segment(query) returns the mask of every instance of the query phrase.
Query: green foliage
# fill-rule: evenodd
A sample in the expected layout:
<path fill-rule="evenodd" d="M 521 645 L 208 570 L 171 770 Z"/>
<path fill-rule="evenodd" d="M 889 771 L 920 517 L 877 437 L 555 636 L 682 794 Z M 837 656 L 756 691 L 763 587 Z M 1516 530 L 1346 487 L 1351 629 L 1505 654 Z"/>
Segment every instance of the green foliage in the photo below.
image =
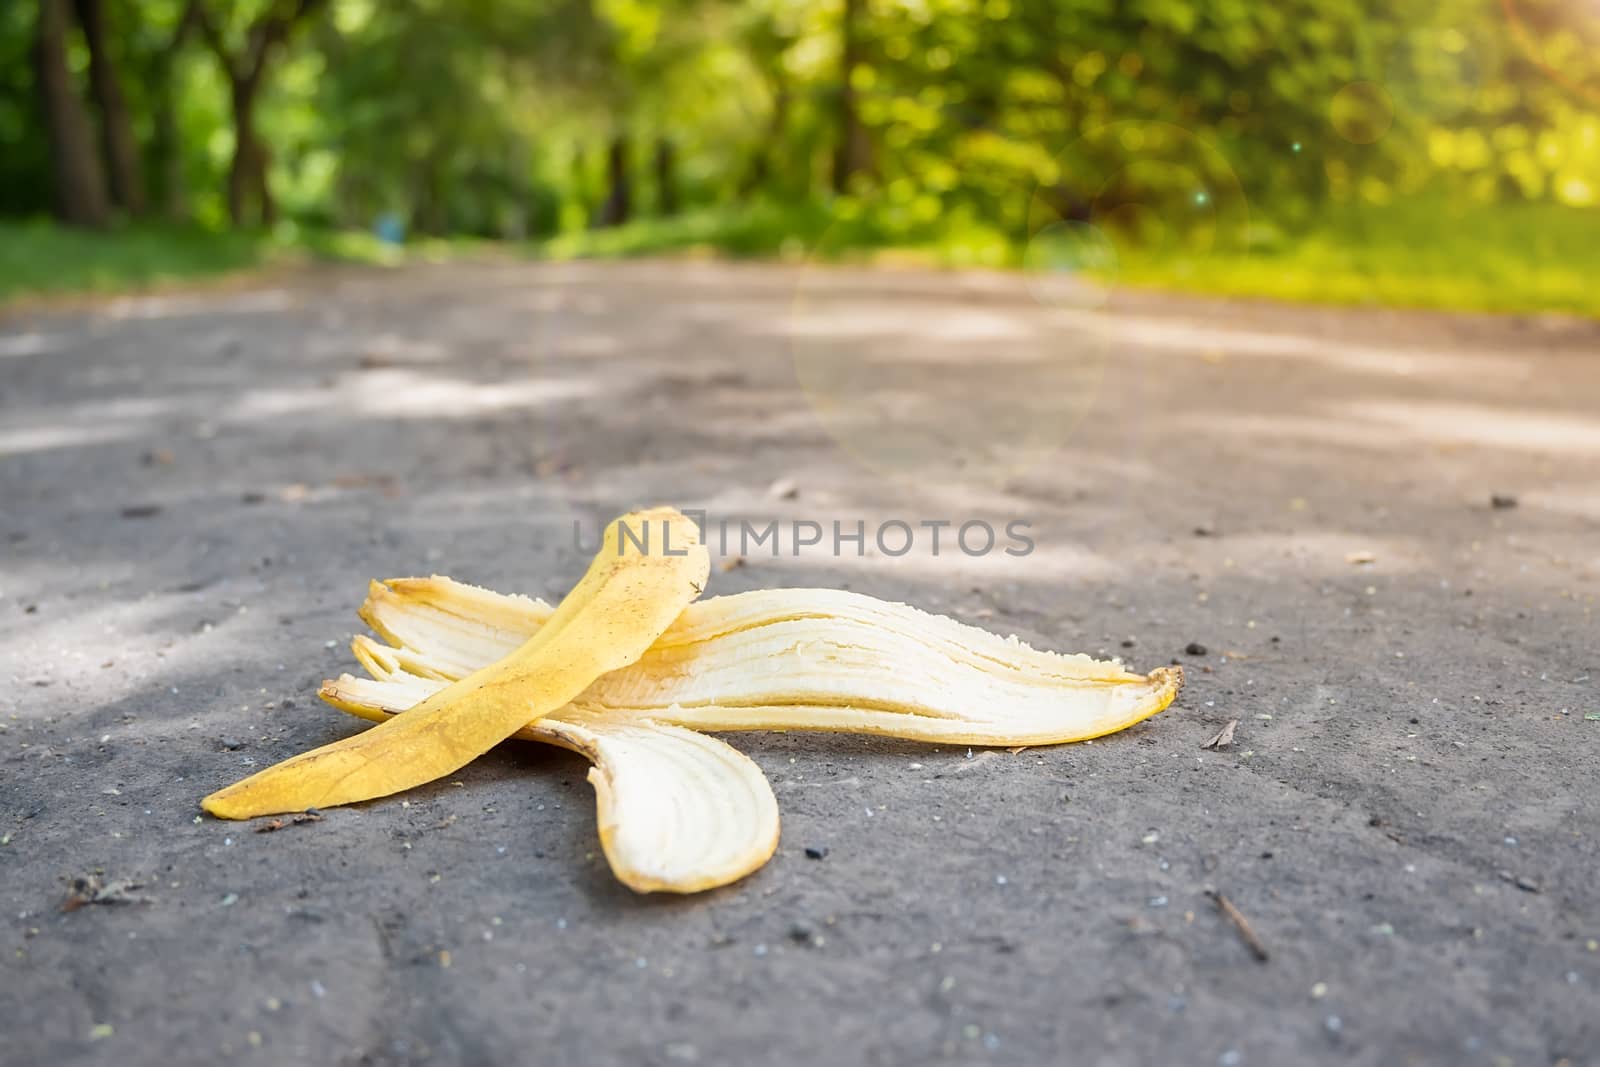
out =
<path fill-rule="evenodd" d="M 257 268 L 311 261 L 389 266 L 410 262 L 440 262 L 502 251 L 501 246 L 467 238 L 422 238 L 398 247 L 363 231 L 314 229 L 283 222 L 270 231 L 149 223 L 129 224 L 108 233 L 91 233 L 39 220 L 0 221 L 0 300 L 64 293 L 142 290 L 187 283 Z"/>
<path fill-rule="evenodd" d="M 0 300 L 23 294 L 82 291 L 103 291 L 145 287 L 243 269 L 262 263 L 267 255 L 267 242 L 259 235 L 247 232 L 214 232 L 200 229 L 148 226 L 128 227 L 109 236 L 60 227 L 43 221 L 0 223 Z"/>
<path fill-rule="evenodd" d="M 1600 212 L 1580 212 L 1552 203 L 1493 204 L 1408 200 L 1384 205 L 1350 204 L 1328 207 L 1311 226 L 1246 252 L 1230 251 L 1195 259 L 1135 249 L 1122 255 L 1106 278 L 1114 284 L 1326 303 L 1489 311 L 1569 312 L 1600 318 L 1600 292 L 1592 283 L 1596 247 L 1600 249 Z"/>
<path fill-rule="evenodd" d="M 1600 290 L 1592 284 L 1594 249 L 1600 248 L 1600 213 L 1578 213 L 1548 202 L 1506 205 L 1452 204 L 1423 200 L 1377 207 L 1357 204 L 1328 208 L 1313 224 L 1294 232 L 1259 232 L 1251 250 L 1193 251 L 1175 248 L 1125 246 L 1116 250 L 1101 242 L 1071 237 L 1058 249 L 1046 249 L 1040 241 L 1021 246 L 1001 232 L 978 223 L 907 230 L 867 210 L 843 219 L 813 206 L 785 206 L 765 202 L 572 235 L 544 244 L 541 253 L 553 258 L 728 254 L 805 262 L 854 261 L 955 268 L 990 267 L 1072 270 L 1101 285 L 1193 291 L 1325 303 L 1488 311 L 1567 312 L 1600 318 Z"/>
<path fill-rule="evenodd" d="M 1120 263 L 1124 279 L 1181 280 L 1187 263 L 1229 264 L 1188 284 L 1223 276 L 1254 291 L 1311 292 L 1284 263 L 1317 264 L 1339 276 L 1439 275 L 1427 247 L 1481 263 L 1482 285 L 1451 290 L 1477 304 L 1514 291 L 1542 306 L 1583 305 L 1558 275 L 1570 252 L 1563 244 L 1548 267 L 1525 254 L 1525 232 L 1488 224 L 1464 234 L 1406 219 L 1518 218 L 1554 243 L 1591 230 L 1600 202 L 1600 8 L 1567 0 L 1442 0 L 1426 5 L 1353 0 L 860 0 L 855 67 L 842 70 L 844 0 L 326 0 L 282 41 L 260 92 L 257 118 L 270 184 L 284 215 L 311 233 L 403 228 L 408 235 L 542 240 L 549 255 L 702 243 L 741 253 L 881 244 L 935 251 L 942 262 L 1031 263 L 1046 232 L 1077 234 Z M 234 134 L 229 82 L 185 13 L 201 2 L 230 48 L 248 49 L 264 15 L 290 13 L 302 0 L 107 0 L 115 52 L 160 211 L 211 228 L 225 226 Z M 0 5 L 0 215 L 29 217 L 49 209 L 50 160 L 29 62 L 35 3 Z M 850 107 L 866 133 L 866 159 L 839 196 L 829 175 Z M 1544 290 L 1510 280 L 1510 263 L 1552 275 Z M 597 231 L 622 202 L 634 221 L 614 234 Z M 74 40 L 69 57 L 81 80 L 85 47 Z"/>
<path fill-rule="evenodd" d="M 50 207 L 48 140 L 39 118 L 39 104 L 35 98 L 31 50 L 33 39 L 34 12 L 28 3 L 0 4 L 0 147 L 0 209 L 16 214 L 31 214 L 47 211 Z"/>

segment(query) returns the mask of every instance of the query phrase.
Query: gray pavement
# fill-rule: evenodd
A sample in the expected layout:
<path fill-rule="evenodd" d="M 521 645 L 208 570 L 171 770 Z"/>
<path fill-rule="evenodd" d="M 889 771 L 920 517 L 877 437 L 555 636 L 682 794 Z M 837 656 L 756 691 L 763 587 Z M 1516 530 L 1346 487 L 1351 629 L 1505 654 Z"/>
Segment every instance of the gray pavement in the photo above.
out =
<path fill-rule="evenodd" d="M 316 271 L 196 292 L 7 311 L 0 326 L 0 1063 L 1191 1064 L 1600 1064 L 1600 629 L 1600 326 L 1572 322 L 1290 308 L 1031 287 L 1011 278 L 669 262 Z M 843 586 L 937 610 L 1045 647 L 1185 665 L 1190 682 L 1172 710 L 1090 745 L 991 753 L 849 737 L 751 734 L 732 738 L 771 776 L 785 819 L 778 855 L 744 883 L 691 898 L 637 897 L 612 880 L 599 851 L 583 761 L 558 750 L 509 743 L 447 782 L 269 834 L 199 816 L 203 793 L 356 726 L 315 699 L 316 682 L 353 667 L 346 646 L 368 578 L 436 572 L 510 591 L 559 596 L 585 566 L 572 532 L 657 501 L 763 523 L 866 523 L 869 553 L 762 549 L 713 572 L 711 594 L 774 585 Z M 1029 554 L 932 549 L 923 522 L 1028 523 Z M 93 876 L 140 899 L 63 910 L 73 879 Z M 1270 952 L 1261 963 L 1207 892 L 1226 893 Z M 900 520 L 919 535 L 905 556 L 877 550 L 870 532 Z M 1232 750 L 1199 746 L 1237 718 Z"/>

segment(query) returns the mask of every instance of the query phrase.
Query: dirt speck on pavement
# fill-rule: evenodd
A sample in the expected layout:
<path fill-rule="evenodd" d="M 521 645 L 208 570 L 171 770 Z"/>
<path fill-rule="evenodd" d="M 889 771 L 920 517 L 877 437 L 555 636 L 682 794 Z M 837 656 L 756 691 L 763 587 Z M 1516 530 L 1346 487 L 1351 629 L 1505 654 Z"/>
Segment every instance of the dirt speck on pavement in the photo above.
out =
<path fill-rule="evenodd" d="M 1600 329 L 1583 323 L 1308 309 L 1120 295 L 1105 309 L 1042 306 L 1013 278 L 647 262 L 332 271 L 218 292 L 125 298 L 66 311 L 12 312 L 0 329 L 0 1035 L 4 1063 L 959 1063 L 1593 1063 L 1600 1054 L 1600 786 L 1600 633 Z M 844 586 L 952 615 L 1044 647 L 1125 658 L 1141 670 L 1181 659 L 1188 679 L 1177 706 L 1132 730 L 1081 745 L 994 754 L 857 737 L 757 734 L 733 738 L 773 779 L 784 831 L 773 862 L 741 884 L 691 898 L 639 898 L 613 881 L 600 854 L 583 761 L 553 749 L 511 742 L 445 782 L 267 834 L 199 815 L 199 797 L 259 767 L 359 728 L 314 698 L 318 681 L 355 668 L 346 648 L 368 578 L 436 572 L 509 591 L 558 595 L 580 575 L 599 522 L 656 501 L 762 523 L 952 522 L 937 556 L 922 537 L 911 552 L 727 548 L 709 594 L 778 585 Z M 968 521 L 1024 522 L 1032 551 L 967 553 L 952 538 Z M 88 876 L 140 885 L 138 906 L 60 908 L 65 885 Z M 1221 891 L 1271 957 L 1264 962 L 1210 893 Z M 1235 719 L 1233 745 L 1200 750 Z"/>

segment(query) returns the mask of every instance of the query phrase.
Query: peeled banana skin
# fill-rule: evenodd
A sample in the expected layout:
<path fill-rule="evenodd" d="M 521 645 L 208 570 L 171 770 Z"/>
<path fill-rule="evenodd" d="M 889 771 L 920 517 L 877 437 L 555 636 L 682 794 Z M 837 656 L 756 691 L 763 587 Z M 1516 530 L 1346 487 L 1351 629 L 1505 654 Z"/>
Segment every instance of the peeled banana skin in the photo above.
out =
<path fill-rule="evenodd" d="M 721 740 L 695 731 L 638 718 L 622 720 L 571 708 L 525 725 L 513 736 L 560 746 L 585 756 L 594 764 L 587 776 L 596 793 L 598 826 L 604 854 L 617 879 L 637 892 L 693 893 L 729 884 L 759 869 L 774 854 L 779 836 L 779 808 L 769 782 L 754 761 Z M 321 693 L 330 703 L 363 718 L 382 723 L 393 713 L 377 709 L 377 702 L 392 700 L 405 689 L 419 702 L 433 686 L 401 674 L 388 682 L 350 678 L 347 684 L 325 683 Z"/>
<path fill-rule="evenodd" d="M 236 819 L 350 803 L 393 794 L 454 772 L 529 722 L 564 706 L 601 675 L 635 662 L 704 589 L 710 560 L 693 523 L 672 508 L 659 508 L 625 515 L 608 526 L 599 552 L 574 590 L 523 639 L 437 686 L 405 717 L 279 763 L 204 798 L 203 807 L 215 816 Z"/>
<path fill-rule="evenodd" d="M 829 590 L 773 590 L 694 602 L 637 662 L 599 678 L 572 703 L 523 726 L 514 736 L 564 746 L 591 759 L 603 849 L 618 880 L 638 891 L 694 892 L 733 882 L 763 865 L 777 847 L 779 808 L 766 778 L 749 758 L 697 729 L 828 729 L 972 744 L 1036 744 L 1098 736 L 1157 713 L 1174 698 L 1181 674 L 1160 670 L 1147 678 L 1083 656 L 1056 656 L 910 607 Z M 351 647 L 372 678 L 343 677 L 323 683 L 320 696 L 342 710 L 379 723 L 422 702 L 454 681 L 521 646 L 549 622 L 554 609 L 539 601 L 434 577 L 373 582 L 360 616 L 391 645 L 358 635 Z"/>
<path fill-rule="evenodd" d="M 1166 709 L 1182 684 L 1179 668 L 1160 668 L 1147 675 L 1129 673 L 1118 662 L 1045 652 L 950 619 L 849 591 L 775 588 L 694 602 L 637 662 L 600 677 L 561 712 L 580 710 L 618 721 L 644 720 L 705 730 L 831 730 L 945 743 L 1012 746 L 1052 744 L 1089 739 L 1121 730 Z M 438 576 L 373 582 L 361 616 L 394 647 L 358 636 L 353 651 L 381 682 L 363 684 L 348 676 L 325 684 L 322 693 L 340 707 L 392 714 L 520 644 L 549 620 L 551 608 L 541 601 L 495 593 Z"/>

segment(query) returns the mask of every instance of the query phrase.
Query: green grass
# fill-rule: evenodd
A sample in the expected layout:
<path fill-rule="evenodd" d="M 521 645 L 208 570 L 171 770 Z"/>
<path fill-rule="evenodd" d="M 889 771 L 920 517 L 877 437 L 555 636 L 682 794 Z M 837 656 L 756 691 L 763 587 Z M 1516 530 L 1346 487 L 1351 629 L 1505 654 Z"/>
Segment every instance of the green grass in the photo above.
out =
<path fill-rule="evenodd" d="M 1600 261 L 1600 212 L 1538 204 L 1464 205 L 1424 201 L 1415 203 L 1326 209 L 1313 224 L 1290 232 L 1258 217 L 1249 231 L 1250 249 L 1200 255 L 1143 248 L 1116 237 L 1101 238 L 1098 246 L 1084 246 L 1085 275 L 1109 285 L 1322 303 L 1502 312 L 1566 312 L 1600 318 L 1600 288 L 1589 281 Z M 835 220 L 820 208 L 756 207 L 688 215 L 670 220 L 644 220 L 613 229 L 565 236 L 543 245 L 543 253 L 556 258 L 637 256 L 682 253 L 903 262 L 938 267 L 1021 267 L 1033 258 L 1022 244 L 982 225 L 898 226 L 865 215 Z"/>
<path fill-rule="evenodd" d="M 484 254 L 499 247 L 490 241 L 424 239 L 396 248 L 365 232 L 305 229 L 288 222 L 269 231 L 214 231 L 201 228 L 153 224 L 130 225 L 102 233 L 66 228 L 44 221 L 0 221 L 0 302 L 23 296 L 127 291 L 220 277 L 244 271 L 314 260 L 388 265 L 409 261 L 430 261 Z"/>
<path fill-rule="evenodd" d="M 912 222 L 880 213 L 821 204 L 787 205 L 758 201 L 749 205 L 695 211 L 664 219 L 645 218 L 618 227 L 567 234 L 536 245 L 540 256 L 553 259 L 606 258 L 680 254 L 805 260 L 905 262 L 935 267 L 1009 266 L 1016 264 L 1011 242 L 996 229 L 962 220 L 942 219 Z"/>
<path fill-rule="evenodd" d="M 226 273 L 261 265 L 268 255 L 268 242 L 262 235 L 246 233 L 215 233 L 194 229 L 149 226 L 131 227 L 105 234 L 71 229 L 40 221 L 18 222 L 0 222 L 0 301 L 26 294 L 121 290 Z"/>
<path fill-rule="evenodd" d="M 134 289 L 313 259 L 378 264 L 508 255 L 555 259 L 677 255 L 836 260 L 946 267 L 1018 267 L 1037 258 L 1036 251 L 979 222 L 958 217 L 916 221 L 847 204 L 788 206 L 767 203 L 694 212 L 668 219 L 643 219 L 624 226 L 566 235 L 537 244 L 508 244 L 470 239 L 418 240 L 396 248 L 362 232 L 329 232 L 282 225 L 269 234 L 137 226 L 94 235 L 39 222 L 0 222 L 0 302 L 24 294 Z M 1600 318 L 1600 287 L 1590 283 L 1600 257 L 1600 211 L 1531 204 L 1489 206 L 1426 201 L 1380 207 L 1329 207 L 1311 225 L 1292 230 L 1275 226 L 1257 210 L 1250 231 L 1251 248 L 1198 256 L 1138 246 L 1119 239 L 1078 250 L 1085 275 L 1110 285 L 1325 303 L 1511 312 L 1566 312 Z"/>
<path fill-rule="evenodd" d="M 1126 285 L 1307 302 L 1503 312 L 1566 312 L 1600 318 L 1600 289 L 1591 280 L 1600 260 L 1600 212 L 1538 204 L 1452 206 L 1425 202 L 1329 211 L 1304 233 L 1284 234 L 1248 253 L 1232 253 L 1196 260 L 1135 252 L 1122 257 L 1115 280 Z"/>

